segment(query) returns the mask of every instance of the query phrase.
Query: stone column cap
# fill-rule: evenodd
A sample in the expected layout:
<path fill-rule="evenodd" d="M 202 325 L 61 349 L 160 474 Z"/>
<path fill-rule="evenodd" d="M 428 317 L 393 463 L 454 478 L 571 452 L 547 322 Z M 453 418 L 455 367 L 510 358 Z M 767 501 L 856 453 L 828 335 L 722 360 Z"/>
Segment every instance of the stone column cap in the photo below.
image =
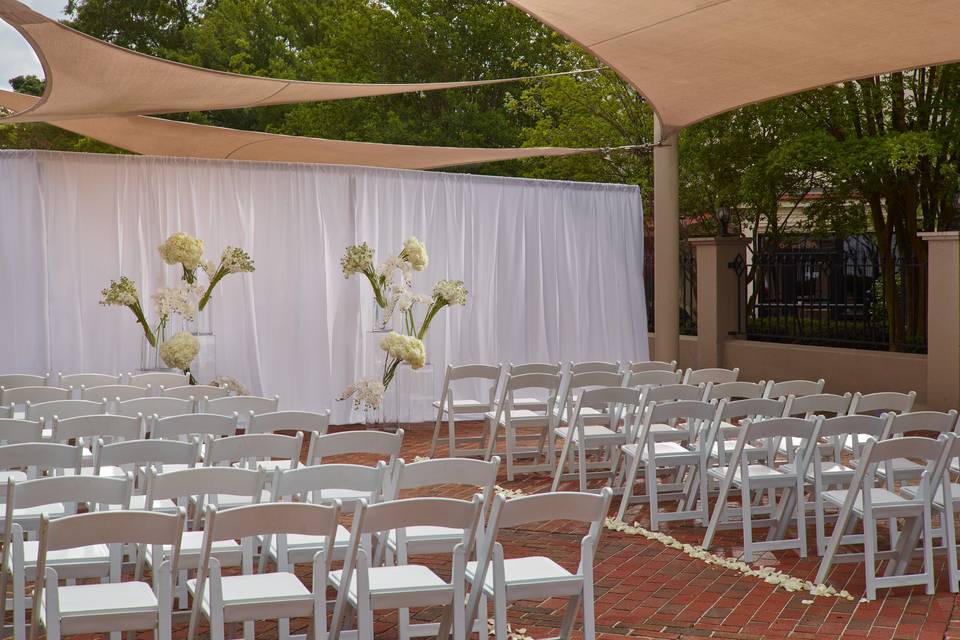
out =
<path fill-rule="evenodd" d="M 921 232 L 917 234 L 919 237 L 928 242 L 937 241 L 956 241 L 960 240 L 960 231 L 939 231 L 937 232 Z"/>

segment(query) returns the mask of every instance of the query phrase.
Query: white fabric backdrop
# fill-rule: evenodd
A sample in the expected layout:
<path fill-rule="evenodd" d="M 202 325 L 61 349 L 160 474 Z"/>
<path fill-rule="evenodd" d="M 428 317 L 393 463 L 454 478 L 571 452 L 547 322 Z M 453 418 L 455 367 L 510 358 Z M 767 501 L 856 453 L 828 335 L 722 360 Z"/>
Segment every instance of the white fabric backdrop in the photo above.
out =
<path fill-rule="evenodd" d="M 344 280 L 338 262 L 346 245 L 366 239 L 380 256 L 399 250 L 404 237 L 415 234 L 428 245 L 430 266 L 414 280 L 417 290 L 427 293 L 438 278 L 464 279 L 470 292 L 469 305 L 445 310 L 433 324 L 426 344 L 434 372 L 401 380 L 402 391 L 423 396 L 404 419 L 429 418 L 427 399 L 438 392 L 445 363 L 642 359 L 648 356 L 643 280 L 643 226 L 639 191 L 633 187 L 343 167 L 80 154 L 0 151 L 0 289 L 7 311 L 0 316 L 0 360 L 2 372 L 126 372 L 139 365 L 140 332 L 128 310 L 98 306 L 100 288 L 123 273 L 136 280 L 146 301 L 155 288 L 176 282 L 177 272 L 161 262 L 155 247 L 179 229 L 202 238 L 212 259 L 227 245 L 246 247 L 256 261 L 256 273 L 226 278 L 212 300 L 218 373 L 238 378 L 256 392 L 281 395 L 281 408 L 333 409 L 335 423 L 362 418 L 334 399 L 348 383 L 362 375 L 375 375 L 376 338 L 369 333 L 375 311 L 364 279 Z"/>

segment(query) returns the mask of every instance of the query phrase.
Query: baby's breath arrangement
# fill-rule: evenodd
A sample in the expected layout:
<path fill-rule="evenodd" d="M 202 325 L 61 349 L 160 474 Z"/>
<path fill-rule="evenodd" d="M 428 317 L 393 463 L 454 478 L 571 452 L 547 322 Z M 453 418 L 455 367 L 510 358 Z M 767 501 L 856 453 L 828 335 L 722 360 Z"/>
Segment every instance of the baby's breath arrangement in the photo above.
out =
<path fill-rule="evenodd" d="M 140 295 L 135 282 L 124 275 L 117 281 L 111 281 L 110 285 L 101 291 L 102 296 L 100 304 L 106 306 L 123 306 L 128 308 L 134 313 L 137 323 L 141 325 L 146 339 L 152 347 L 156 347 L 156 336 L 145 318 L 140 301 Z"/>
<path fill-rule="evenodd" d="M 237 247 L 228 246 L 222 253 L 219 265 L 215 265 L 211 262 L 204 263 L 203 268 L 209 279 L 209 284 L 199 302 L 199 310 L 204 310 L 214 289 L 221 280 L 227 275 L 235 273 L 247 273 L 255 271 L 254 261 L 247 252 Z"/>

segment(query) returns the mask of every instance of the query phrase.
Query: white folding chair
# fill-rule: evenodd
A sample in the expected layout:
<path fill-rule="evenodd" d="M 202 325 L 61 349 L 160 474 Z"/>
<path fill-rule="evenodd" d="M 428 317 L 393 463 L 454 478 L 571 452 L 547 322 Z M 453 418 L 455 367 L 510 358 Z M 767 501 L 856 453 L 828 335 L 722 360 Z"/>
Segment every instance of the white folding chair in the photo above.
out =
<path fill-rule="evenodd" d="M 457 366 L 448 365 L 442 387 L 440 399 L 432 404 L 437 412 L 429 456 L 435 457 L 438 446 L 443 443 L 447 444 L 449 457 L 483 456 L 484 451 L 481 444 L 476 448 L 461 448 L 458 443 L 482 443 L 484 439 L 482 435 L 469 437 L 461 435 L 458 441 L 455 424 L 458 415 L 481 415 L 495 410 L 497 389 L 503 370 L 502 365 L 469 364 Z M 486 400 L 478 400 L 471 397 L 457 398 L 454 390 L 455 382 L 460 386 L 468 383 L 477 384 L 488 384 Z M 441 437 L 441 430 L 444 417 L 447 423 L 447 437 Z"/>
<path fill-rule="evenodd" d="M 36 569 L 38 560 L 39 542 L 25 538 L 27 530 L 34 533 L 41 527 L 41 516 L 50 519 L 75 514 L 77 503 L 86 503 L 90 511 L 114 508 L 129 509 L 132 484 L 130 478 L 91 478 L 48 477 L 16 483 L 9 479 L 6 489 L 6 505 L 3 564 L 0 576 L 0 593 L 6 594 L 8 585 L 12 582 L 14 640 L 26 640 L 25 612 L 27 607 L 26 583 L 37 581 Z M 99 544 L 57 551 L 48 555 L 47 566 L 56 569 L 60 579 L 77 579 L 101 576 L 109 573 L 111 560 L 119 563 L 120 557 L 111 558 L 110 550 L 106 545 Z M 0 621 L 6 608 L 4 598 L 0 598 Z M 113 567 L 115 573 L 119 567 Z"/>
<path fill-rule="evenodd" d="M 654 369 L 654 370 L 631 372 L 625 372 L 620 386 L 634 388 L 641 390 L 646 387 L 667 385 L 680 384 L 682 372 L 678 370 L 669 371 L 665 370 Z"/>
<path fill-rule="evenodd" d="M 688 367 L 684 374 L 682 382 L 685 384 L 702 384 L 711 383 L 716 384 L 730 382 L 734 382 L 738 380 L 740 371 L 739 368 L 728 369 L 722 368 L 707 368 L 694 370 Z"/>
<path fill-rule="evenodd" d="M 565 384 L 562 384 L 554 411 L 559 421 L 569 422 L 580 394 L 590 389 L 622 387 L 623 374 L 609 371 L 588 371 L 579 373 L 572 373 L 566 377 Z M 607 421 L 607 417 L 601 415 L 601 411 L 594 406 L 583 407 L 582 418 L 588 421 L 595 417 L 597 422 L 601 424 Z"/>
<path fill-rule="evenodd" d="M 880 392 L 865 394 L 855 393 L 851 401 L 849 410 L 850 414 L 863 414 L 872 413 L 876 414 L 892 412 L 897 413 L 906 413 L 912 411 L 917 395 L 914 390 L 908 393 L 890 392 Z"/>
<path fill-rule="evenodd" d="M 161 418 L 194 413 L 193 403 L 189 400 L 167 397 L 144 397 L 115 403 L 114 412 L 118 415 L 134 417 L 139 416 L 146 418 L 153 416 Z"/>
<path fill-rule="evenodd" d="M 203 547 L 203 531 L 205 507 L 208 503 L 217 506 L 217 499 L 223 496 L 241 498 L 243 505 L 258 504 L 264 495 L 264 472 L 230 467 L 198 467 L 171 472 L 159 473 L 152 469 L 148 470 L 145 510 L 152 511 L 159 503 L 163 510 L 171 500 L 180 508 L 186 510 L 192 502 L 195 511 L 192 528 L 188 528 L 189 522 L 184 520 L 182 539 L 180 546 L 180 569 L 175 584 L 181 607 L 186 605 L 186 591 L 187 569 L 196 569 L 199 565 Z M 171 559 L 172 546 L 167 545 L 146 547 L 136 568 L 138 579 L 141 574 L 143 565 L 154 568 Z M 240 547 L 235 541 L 223 540 L 212 546 L 221 566 L 239 566 L 241 561 Z"/>
<path fill-rule="evenodd" d="M 741 426 L 732 422 L 736 420 L 741 421 L 748 419 L 752 421 L 782 417 L 787 406 L 787 399 L 758 398 L 733 400 L 721 399 L 716 408 L 716 412 L 709 431 L 706 437 L 705 450 L 710 460 L 715 460 L 717 466 L 726 467 L 726 459 L 736 450 L 736 444 Z M 761 458 L 766 456 L 766 452 L 761 448 L 746 442 L 745 449 L 751 457 Z"/>
<path fill-rule="evenodd" d="M 483 539 L 478 542 L 478 561 L 467 563 L 466 576 L 471 585 L 470 597 L 467 607 L 466 624 L 470 625 L 478 613 L 486 621 L 486 599 L 492 597 L 494 604 L 495 633 L 497 640 L 507 639 L 507 603 L 521 600 L 544 601 L 550 598 L 568 598 L 559 637 L 569 639 L 579 608 L 583 608 L 583 640 L 595 640 L 593 563 L 613 492 L 607 487 L 598 494 L 571 492 L 547 493 L 505 500 L 501 495 L 495 496 Z M 497 540 L 503 530 L 554 520 L 589 523 L 589 530 L 580 542 L 580 561 L 576 571 L 570 571 L 547 556 L 533 556 L 505 559 L 502 545 Z"/>
<path fill-rule="evenodd" d="M 47 386 L 26 386 L 8 389 L 0 386 L 0 404 L 16 407 L 29 403 L 34 404 L 58 400 L 66 400 L 70 398 L 72 389 Z"/>
<path fill-rule="evenodd" d="M 380 458 L 387 458 L 388 476 L 392 477 L 394 468 L 402 447 L 404 435 L 403 429 L 399 429 L 394 433 L 390 433 L 374 431 L 345 431 L 321 435 L 316 433 L 311 435 L 311 444 L 312 456 L 308 459 L 307 464 L 314 465 L 321 464 L 324 458 L 335 456 L 354 455 L 371 455 Z"/>
<path fill-rule="evenodd" d="M 374 640 L 373 610 L 421 607 L 449 607 L 453 613 L 453 636 L 455 640 L 466 640 L 465 611 L 466 584 L 465 565 L 475 541 L 474 537 L 482 506 L 480 496 L 475 496 L 471 501 L 442 498 L 411 498 L 368 505 L 360 501 L 354 514 L 348 553 L 342 570 L 329 572 L 329 583 L 338 591 L 333 620 L 333 637 L 337 637 L 344 624 L 348 605 L 357 613 L 358 640 Z M 419 526 L 434 526 L 460 529 L 465 533 L 454 551 L 450 583 L 446 582 L 424 564 L 405 564 L 393 566 L 374 566 L 369 555 L 370 537 L 394 529 Z M 440 636 L 447 637 L 441 630 Z"/>
<path fill-rule="evenodd" d="M 617 362 L 601 361 L 583 361 L 585 362 L 569 363 L 569 370 L 572 375 L 595 372 L 602 372 L 622 374 L 622 363 L 618 361 Z"/>
<path fill-rule="evenodd" d="M 161 387 L 159 391 L 158 395 L 162 397 L 170 397 L 193 401 L 197 403 L 204 397 L 212 399 L 227 397 L 230 391 L 225 387 L 219 387 L 211 385 L 184 385 L 173 387 Z"/>
<path fill-rule="evenodd" d="M 308 589 L 292 571 L 280 569 L 270 573 L 253 573 L 255 546 L 260 536 L 293 534 L 324 537 L 330 549 L 337 529 L 338 507 L 334 505 L 276 503 L 247 506 L 223 512 L 210 505 L 207 510 L 202 559 L 197 579 L 187 582 L 194 599 L 188 638 L 192 640 L 201 614 L 209 621 L 211 640 L 224 640 L 224 624 L 242 621 L 246 638 L 254 638 L 256 620 L 271 619 L 286 621 L 294 617 L 309 617 L 312 623 L 307 638 L 327 640 L 325 592 L 331 557 L 322 549 L 313 557 L 312 588 Z M 223 576 L 218 558 L 212 552 L 215 542 L 241 539 L 242 557 L 242 575 Z M 288 633 L 280 632 L 279 640 L 287 640 Z"/>
<path fill-rule="evenodd" d="M 64 475 L 68 472 L 77 476 L 80 472 L 83 447 L 45 442 L 30 442 L 0 446 L 0 481 L 5 482 L 10 479 L 17 482 L 41 477 L 46 474 L 53 475 Z"/>
<path fill-rule="evenodd" d="M 909 432 L 933 432 L 938 436 L 942 433 L 958 433 L 958 413 L 955 409 L 948 412 L 924 411 L 892 414 L 887 432 L 883 435 L 881 439 L 897 438 L 905 436 Z M 875 473 L 878 477 L 887 479 L 888 489 L 893 489 L 894 483 L 906 483 L 918 480 L 927 466 L 923 464 L 904 457 L 892 459 L 884 465 L 878 466 Z"/>
<path fill-rule="evenodd" d="M 866 577 L 866 598 L 874 600 L 878 588 L 914 585 L 923 585 L 930 596 L 935 592 L 933 558 L 932 505 L 934 493 L 942 480 L 934 475 L 940 458 L 949 454 L 953 434 L 942 434 L 938 440 L 920 437 L 906 437 L 877 442 L 870 438 L 864 447 L 860 465 L 849 488 L 823 492 L 823 499 L 839 508 L 837 520 L 817 573 L 816 582 L 824 582 L 834 562 L 864 562 Z M 892 566 L 906 568 L 908 559 L 913 555 L 914 547 L 905 543 L 915 543 L 917 537 L 902 534 L 888 552 L 879 550 L 876 525 L 878 520 L 886 520 L 898 527 L 901 520 L 907 527 L 917 523 L 922 532 L 923 571 L 909 574 L 897 571 L 892 575 L 877 576 L 877 561 L 889 561 Z M 878 485 L 876 468 L 902 456 L 925 461 L 927 468 L 912 494 L 891 491 Z M 863 553 L 838 553 L 841 545 L 863 545 Z M 858 518 L 863 524 L 863 535 L 852 534 L 853 525 Z"/>
<path fill-rule="evenodd" d="M 311 434 L 325 435 L 329 427 L 330 410 L 321 412 L 299 411 L 280 411 L 255 414 L 251 415 L 246 431 L 247 434 L 287 432 L 298 432 L 310 439 L 306 460 L 309 461 L 313 459 L 312 451 L 314 444 Z"/>
<path fill-rule="evenodd" d="M 95 438 L 93 452 L 93 475 L 98 476 L 112 474 L 114 469 L 123 469 L 138 483 L 131 498 L 130 508 L 139 509 L 146 509 L 146 475 L 148 470 L 153 470 L 157 473 L 177 469 L 193 468 L 199 459 L 199 442 L 195 439 L 185 442 L 173 440 L 139 439 L 113 442 L 106 444 L 102 438 Z M 150 510 L 171 513 L 175 512 L 177 507 L 173 501 L 154 500 Z"/>
<path fill-rule="evenodd" d="M 108 385 L 117 385 L 121 384 L 121 376 L 95 373 L 88 373 L 66 374 L 58 373 L 57 378 L 58 382 L 55 386 L 66 388 L 71 387 L 76 390 Z"/>
<path fill-rule="evenodd" d="M 809 395 L 814 395 L 822 393 L 825 385 L 825 380 L 821 378 L 816 381 L 806 380 L 792 380 L 776 382 L 772 381 L 768 382 L 764 397 L 777 399 L 784 398 L 791 395 L 797 398 Z"/>
<path fill-rule="evenodd" d="M 852 396 L 849 392 L 841 395 L 826 393 L 811 394 L 799 397 L 787 396 L 787 405 L 783 417 L 791 417 L 812 418 L 819 416 L 826 418 L 848 414 Z M 785 454 L 794 443 L 790 440 L 783 439 L 780 444 L 780 452 Z M 853 447 L 853 441 L 847 441 L 842 444 L 843 450 L 852 451 Z M 832 447 L 821 444 L 820 448 L 822 452 L 829 452 Z M 861 435 L 860 438 L 864 441 L 869 436 Z"/>
<path fill-rule="evenodd" d="M 50 374 L 39 375 L 29 374 L 0 374 L 0 388 L 8 390 L 23 387 L 30 387 L 47 386 L 50 381 Z"/>
<path fill-rule="evenodd" d="M 42 439 L 42 428 L 40 423 L 28 420 L 9 418 L 0 418 L 0 445 L 13 444 L 31 442 L 40 442 Z"/>
<path fill-rule="evenodd" d="M 101 438 L 108 442 L 143 439 L 145 426 L 143 418 L 106 414 L 81 416 L 64 419 L 54 416 L 51 440 L 57 443 L 67 443 L 74 441 L 83 447 L 82 475 L 90 475 L 93 467 L 93 454 L 92 450 L 95 439 Z M 119 468 L 112 467 L 101 470 L 104 475 L 124 476 L 125 472 Z"/>
<path fill-rule="evenodd" d="M 827 545 L 825 525 L 827 517 L 826 509 L 827 505 L 823 498 L 824 491 L 849 488 L 856 474 L 855 466 L 849 465 L 841 455 L 843 444 L 849 442 L 854 446 L 853 461 L 861 457 L 865 444 L 869 439 L 882 440 L 888 432 L 894 414 L 885 414 L 881 416 L 863 415 L 842 415 L 825 419 L 820 428 L 819 437 L 833 449 L 831 459 L 824 460 L 824 447 L 818 447 L 817 453 L 812 457 L 813 467 L 807 473 L 806 480 L 813 483 L 813 504 L 815 515 L 817 546 L 817 555 L 823 555 Z"/>
<path fill-rule="evenodd" d="M 120 402 L 140 398 L 144 398 L 150 395 L 150 391 L 149 387 L 144 387 L 116 384 L 118 385 L 107 385 L 92 387 L 80 387 L 80 393 L 81 399 L 95 401 L 111 401 Z"/>
<path fill-rule="evenodd" d="M 127 383 L 131 385 L 144 387 L 148 386 L 155 390 L 159 390 L 162 387 L 170 388 L 171 387 L 189 385 L 189 374 L 176 373 L 172 372 L 148 372 L 139 374 L 127 373 Z"/>
<path fill-rule="evenodd" d="M 425 489 L 443 486 L 468 487 L 481 490 L 482 509 L 491 503 L 497 483 L 497 471 L 500 467 L 500 458 L 495 456 L 490 462 L 465 458 L 448 458 L 404 464 L 403 460 L 398 460 L 393 499 L 401 498 L 401 491 L 421 491 Z M 410 555 L 451 554 L 463 540 L 464 533 L 463 529 L 427 525 L 394 529 L 387 534 L 386 547 L 387 565 L 406 565 Z M 410 609 L 402 608 L 399 615 L 400 636 L 405 638 L 425 636 L 436 636 L 439 629 L 439 624 L 426 624 L 410 625 Z M 481 639 L 487 636 L 487 620 L 481 620 L 474 630 L 480 633 Z M 477 524 L 477 539 L 482 538 L 483 522 L 481 517 Z"/>
<path fill-rule="evenodd" d="M 275 469 L 270 494 L 273 502 L 286 501 L 310 502 L 316 504 L 340 504 L 341 513 L 352 513 L 361 499 L 368 504 L 375 504 L 381 501 L 385 490 L 389 490 L 386 464 L 382 460 L 372 467 L 359 465 L 330 463 L 293 469 Z M 293 565 L 310 562 L 318 551 L 326 549 L 333 559 L 342 560 L 348 547 L 349 531 L 339 526 L 333 548 L 324 546 L 327 542 L 314 536 L 302 535 L 290 535 L 266 540 L 263 546 L 266 552 L 261 555 L 261 571 L 268 557 L 283 570 Z"/>
<path fill-rule="evenodd" d="M 801 557 L 807 557 L 806 538 L 805 478 L 816 444 L 823 416 L 811 419 L 795 418 L 779 418 L 755 421 L 744 420 L 735 451 L 726 467 L 715 467 L 708 470 L 710 476 L 721 483 L 714 511 L 711 516 L 702 547 L 709 549 L 727 504 L 727 499 L 734 488 L 740 488 L 741 524 L 744 542 L 744 561 L 752 562 L 756 551 L 796 549 Z M 769 520 L 754 520 L 753 491 L 767 492 L 771 499 L 766 509 L 773 515 Z M 746 448 L 747 442 L 762 443 L 767 452 L 766 462 L 753 462 Z M 795 511 L 797 537 L 790 539 L 777 531 L 778 525 L 791 519 L 790 511 Z M 788 455 L 786 466 L 777 455 L 779 441 L 788 438 L 796 444 Z M 753 528 L 757 526 L 767 526 L 774 535 L 762 542 L 753 540 Z M 783 492 L 779 501 L 775 505 L 777 489 Z"/>
<path fill-rule="evenodd" d="M 555 462 L 554 431 L 559 418 L 554 409 L 557 405 L 561 382 L 561 376 L 554 374 L 523 374 L 506 378 L 496 410 L 485 414 L 488 426 L 485 460 L 491 460 L 496 450 L 496 443 L 500 429 L 503 428 L 506 447 L 507 478 L 512 481 L 516 472 L 515 458 L 534 457 L 533 463 L 520 466 L 521 472 L 552 471 Z M 518 409 L 513 404 L 513 397 L 516 391 L 536 390 L 547 395 L 546 410 Z M 518 446 L 528 442 L 536 443 L 528 446 Z"/>
<path fill-rule="evenodd" d="M 507 377 L 519 376 L 533 373 L 538 374 L 559 375 L 563 375 L 563 367 L 561 363 L 535 363 L 514 364 L 510 363 L 506 372 Z M 543 397 L 529 396 L 517 396 L 515 393 L 512 398 L 513 408 L 518 410 L 545 411 L 547 406 L 547 398 L 545 394 Z M 496 402 L 499 404 L 499 397 Z"/>
<path fill-rule="evenodd" d="M 237 422 L 235 416 L 228 416 L 213 414 L 195 413 L 162 417 L 154 414 L 149 421 L 149 431 L 152 438 L 186 440 L 195 437 L 203 442 L 207 436 L 222 437 L 237 435 Z"/>
<path fill-rule="evenodd" d="M 53 434 L 52 422 L 54 418 L 65 419 L 84 416 L 99 415 L 107 413 L 108 403 L 103 401 L 97 402 L 85 400 L 58 400 L 39 403 L 35 404 L 27 403 L 24 414 L 24 419 L 39 422 L 42 426 L 42 437 L 47 440 L 51 439 Z"/>
<path fill-rule="evenodd" d="M 634 361 L 629 364 L 628 372 L 635 373 L 653 371 L 668 371 L 673 372 L 677 371 L 677 361 L 675 360 L 669 362 L 661 361 Z"/>
<path fill-rule="evenodd" d="M 576 469 L 580 492 L 587 492 L 587 479 L 598 477 L 612 478 L 615 473 L 621 446 L 627 443 L 631 436 L 630 421 L 634 420 L 638 411 L 640 393 L 638 389 L 619 387 L 607 387 L 582 390 L 578 397 L 566 427 L 556 427 L 555 434 L 563 443 L 553 479 L 551 491 L 557 491 L 560 481 L 569 479 L 571 474 L 563 474 L 564 464 L 572 467 L 576 456 Z M 602 465 L 607 468 L 602 471 L 588 471 L 587 453 L 591 450 L 600 450 L 607 457 L 592 468 Z M 621 425 L 621 419 L 626 423 Z"/>
<path fill-rule="evenodd" d="M 119 631 L 154 630 L 159 640 L 172 640 L 172 599 L 171 576 L 175 575 L 184 513 L 162 514 L 139 511 L 104 511 L 77 515 L 51 521 L 45 518 L 41 525 L 36 575 L 43 578 L 33 597 L 33 615 L 30 638 L 36 640 L 42 625 L 48 639 L 59 640 L 61 635 L 109 632 L 119 640 Z M 48 565 L 48 559 L 56 552 L 102 544 L 110 545 L 113 558 L 119 558 L 125 544 L 167 545 L 173 549 L 171 561 L 158 568 L 154 580 L 156 591 L 147 584 L 139 581 L 121 583 L 119 561 L 111 562 L 108 583 L 60 586 L 58 571 Z"/>
<path fill-rule="evenodd" d="M 705 523 L 708 519 L 707 488 L 705 437 L 716 413 L 716 403 L 698 400 L 682 400 L 657 404 L 652 402 L 646 407 L 636 439 L 636 446 L 624 445 L 623 449 L 627 459 L 624 489 L 618 516 L 622 520 L 632 500 L 634 487 L 642 464 L 645 471 L 645 488 L 650 507 L 650 529 L 655 531 L 659 530 L 660 522 L 669 521 L 698 519 Z M 666 467 L 673 472 L 670 481 L 660 486 L 657 471 Z M 668 512 L 660 512 L 659 505 L 661 500 L 677 500 L 676 510 Z M 676 425 L 671 431 L 651 429 L 654 424 Z"/>
<path fill-rule="evenodd" d="M 232 415 L 236 413 L 239 417 L 239 427 L 243 430 L 249 423 L 250 417 L 256 414 L 278 412 L 279 396 L 275 395 L 271 398 L 247 395 L 248 396 L 230 396 L 215 398 L 203 398 L 199 400 L 198 412 L 225 415 Z"/>
<path fill-rule="evenodd" d="M 768 384 L 764 381 L 755 382 L 739 381 L 714 383 L 703 397 L 704 401 L 725 399 L 729 400 L 750 399 L 758 399 L 763 398 Z"/>
<path fill-rule="evenodd" d="M 263 469 L 269 476 L 275 468 L 289 469 L 298 467 L 303 441 L 303 432 L 298 432 L 292 436 L 271 433 L 249 434 L 219 438 L 207 436 L 204 457 L 204 466 L 217 466 L 232 465 L 240 468 L 255 469 Z M 218 503 L 222 508 L 230 503 Z"/>

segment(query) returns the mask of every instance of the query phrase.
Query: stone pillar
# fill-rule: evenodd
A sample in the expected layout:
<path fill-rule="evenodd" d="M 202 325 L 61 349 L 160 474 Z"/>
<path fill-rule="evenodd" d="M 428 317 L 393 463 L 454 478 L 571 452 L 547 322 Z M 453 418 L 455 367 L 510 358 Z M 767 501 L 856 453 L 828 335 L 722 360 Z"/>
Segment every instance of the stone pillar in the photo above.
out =
<path fill-rule="evenodd" d="M 919 233 L 927 243 L 928 251 L 928 328 L 927 383 L 925 403 L 929 408 L 941 410 L 960 409 L 960 231 Z"/>
<path fill-rule="evenodd" d="M 654 117 L 654 141 L 656 145 L 653 150 L 654 172 L 654 275 L 655 281 L 654 304 L 655 328 L 653 357 L 658 360 L 667 361 L 677 360 L 679 351 L 679 316 L 680 294 L 679 238 L 679 187 L 678 136 L 676 132 L 662 135 L 659 119 Z"/>
<path fill-rule="evenodd" d="M 738 308 L 743 302 L 746 291 L 745 280 L 738 277 L 730 265 L 740 254 L 746 260 L 746 251 L 750 239 L 738 237 L 712 237 L 708 238 L 692 238 L 688 240 L 695 249 L 697 272 L 697 336 L 698 368 L 723 367 L 723 345 L 738 329 Z"/>

